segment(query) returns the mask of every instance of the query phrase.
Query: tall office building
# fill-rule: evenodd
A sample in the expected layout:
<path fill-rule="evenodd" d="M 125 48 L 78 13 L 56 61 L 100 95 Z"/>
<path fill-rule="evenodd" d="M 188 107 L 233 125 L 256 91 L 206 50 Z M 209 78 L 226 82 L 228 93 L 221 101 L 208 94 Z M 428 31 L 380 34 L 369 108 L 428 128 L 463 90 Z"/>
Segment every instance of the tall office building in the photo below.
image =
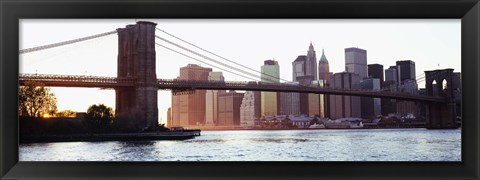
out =
<path fill-rule="evenodd" d="M 381 100 L 380 98 L 362 97 L 361 98 L 361 117 L 366 119 L 370 119 L 376 117 L 377 115 L 381 115 Z M 380 79 L 378 78 L 368 78 L 366 79 L 365 79 L 360 82 L 360 86 L 362 89 L 373 90 L 380 90 L 381 86 L 380 85 Z"/>
<path fill-rule="evenodd" d="M 193 125 L 201 125 L 205 124 L 205 104 L 206 90 L 195 90 L 193 94 L 172 95 L 172 109 L 173 117 L 172 124 L 175 126 L 182 126 L 187 127 Z M 180 76 L 176 79 L 183 80 L 208 80 L 209 73 L 212 72 L 212 68 L 205 68 L 195 64 L 189 64 L 186 66 L 180 68 Z"/>
<path fill-rule="evenodd" d="M 416 78 L 415 66 L 415 62 L 411 60 L 399 60 L 401 61 L 396 61 L 397 70 L 399 71 L 400 77 L 399 75 L 399 80 L 402 81 L 409 79 L 411 80 L 415 80 Z"/>
<path fill-rule="evenodd" d="M 329 106 L 330 104 L 329 113 L 329 118 L 334 119 L 342 118 L 347 117 L 361 117 L 361 110 L 360 97 L 353 96 L 339 95 L 330 95 L 329 100 L 330 98 Z M 349 89 L 358 88 L 360 81 L 360 75 L 349 72 L 342 72 L 340 73 L 335 73 L 331 78 L 330 83 L 331 81 L 330 87 L 334 88 Z"/>
<path fill-rule="evenodd" d="M 367 77 L 367 54 L 366 50 L 352 47 L 353 48 L 345 48 L 345 64 L 347 72 L 349 72 L 354 73 L 359 75 L 360 79 Z"/>
<path fill-rule="evenodd" d="M 417 102 L 400 100 L 396 100 L 396 112 L 400 114 L 401 116 L 405 116 L 410 113 L 411 114 L 417 117 L 418 117 L 419 113 L 419 103 Z M 402 81 L 402 85 L 398 87 L 398 92 L 402 93 L 402 94 L 406 93 L 408 94 L 417 95 L 419 94 L 418 87 L 416 80 L 408 79 L 406 79 Z"/>
<path fill-rule="evenodd" d="M 384 72 L 383 65 L 379 64 L 369 64 L 368 67 L 368 77 L 373 78 L 381 79 L 380 80 L 380 87 L 382 87 L 384 80 Z"/>
<path fill-rule="evenodd" d="M 411 60 L 401 60 L 396 62 L 397 71 L 398 77 L 398 84 L 397 91 L 404 93 L 413 94 L 418 95 L 418 86 L 416 81 L 415 62 Z M 412 114 L 415 116 L 419 116 L 418 108 L 419 110 L 419 103 L 414 102 L 410 101 L 397 101 L 396 106 L 396 112 L 402 116 L 406 116 L 408 114 Z"/>
<path fill-rule="evenodd" d="M 306 70 L 305 71 L 305 66 L 307 58 L 307 56 L 303 55 L 299 55 L 292 63 L 292 78 L 294 82 L 297 82 L 297 77 L 305 76 Z"/>
<path fill-rule="evenodd" d="M 307 58 L 305 64 L 305 75 L 308 76 L 313 76 L 314 80 L 317 80 L 317 62 L 316 53 L 312 44 L 311 42 L 309 48 L 309 49 L 307 52 Z"/>
<path fill-rule="evenodd" d="M 278 108 L 278 115 L 299 115 L 300 113 L 300 93 L 294 92 L 279 92 L 278 95 L 278 103 L 279 101 Z"/>
<path fill-rule="evenodd" d="M 320 80 L 324 80 L 326 84 L 329 84 L 330 76 L 331 74 L 329 70 L 329 63 L 326 57 L 323 48 L 322 50 L 322 55 L 319 61 L 318 67 L 319 77 L 318 79 Z"/>
<path fill-rule="evenodd" d="M 399 81 L 398 79 L 399 75 L 399 71 L 397 71 L 397 66 L 391 66 L 387 69 L 385 69 L 385 80 L 382 85 L 382 89 L 392 92 L 396 92 L 397 90 L 398 85 Z M 394 113 L 396 113 L 397 109 L 396 103 L 397 101 L 396 99 L 382 98 L 381 101 L 381 109 L 382 115 L 388 115 Z"/>
<path fill-rule="evenodd" d="M 309 115 L 309 94 L 307 93 L 300 93 L 300 114 L 305 115 Z M 299 84 L 304 86 L 308 86 L 312 85 L 312 82 L 314 82 L 313 76 L 299 76 L 301 77 L 297 77 L 297 81 Z"/>
<path fill-rule="evenodd" d="M 261 66 L 261 79 L 262 83 L 278 83 L 280 82 L 279 77 L 280 79 L 280 69 L 277 61 L 271 60 L 268 60 L 264 61 L 264 65 Z M 273 116 L 277 115 L 277 104 L 278 106 L 277 97 L 277 93 L 275 92 L 261 92 L 261 115 L 264 116 Z"/>
<path fill-rule="evenodd" d="M 242 103 L 240 107 L 240 125 L 243 127 L 258 127 L 259 125 L 259 121 L 261 117 L 261 107 L 260 92 L 258 91 L 246 91 L 242 100 Z"/>
<path fill-rule="evenodd" d="M 318 116 L 322 118 L 325 117 L 325 103 L 326 99 L 324 94 L 314 94 L 310 93 L 312 94 L 308 94 L 308 115 L 311 116 Z M 311 86 L 314 87 L 318 87 L 316 88 L 324 87 L 326 81 L 324 80 L 313 80 Z"/>
<path fill-rule="evenodd" d="M 218 121 L 218 98 L 219 90 L 206 90 L 205 109 L 206 109 L 205 118 L 205 125 L 210 126 L 214 126 Z M 222 72 L 209 72 L 208 80 L 211 81 L 224 81 L 224 78 Z M 224 92 L 222 89 L 219 93 Z"/>
<path fill-rule="evenodd" d="M 234 91 L 231 91 L 227 92 L 219 93 L 218 98 L 218 126 L 239 126 L 240 124 L 240 109 L 243 97 L 244 97 L 244 93 L 238 93 Z"/>

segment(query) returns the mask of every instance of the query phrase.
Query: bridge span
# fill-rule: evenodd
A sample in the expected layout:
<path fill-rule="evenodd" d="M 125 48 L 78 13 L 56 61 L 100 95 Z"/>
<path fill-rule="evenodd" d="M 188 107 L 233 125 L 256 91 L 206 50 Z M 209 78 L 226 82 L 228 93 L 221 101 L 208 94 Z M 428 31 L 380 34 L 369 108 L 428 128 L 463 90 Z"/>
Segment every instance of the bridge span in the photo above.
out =
<path fill-rule="evenodd" d="M 197 81 L 187 80 L 165 79 L 158 79 L 158 89 L 167 89 L 180 91 L 203 90 L 234 90 L 257 91 L 282 92 L 294 92 L 320 94 L 342 95 L 381 98 L 386 98 L 402 100 L 428 102 L 435 102 L 442 103 L 446 102 L 446 99 L 442 97 L 415 95 L 405 93 L 374 90 L 354 89 L 340 89 L 306 86 L 295 84 L 273 83 L 258 82 L 252 81 L 247 82 L 243 81 Z M 20 85 L 24 85 L 26 81 L 35 81 L 51 87 L 80 87 L 103 88 L 111 88 L 132 87 L 136 86 L 136 80 L 133 78 L 121 78 L 113 77 L 91 76 L 69 75 L 56 75 L 34 74 L 21 74 L 19 77 L 19 81 Z"/>

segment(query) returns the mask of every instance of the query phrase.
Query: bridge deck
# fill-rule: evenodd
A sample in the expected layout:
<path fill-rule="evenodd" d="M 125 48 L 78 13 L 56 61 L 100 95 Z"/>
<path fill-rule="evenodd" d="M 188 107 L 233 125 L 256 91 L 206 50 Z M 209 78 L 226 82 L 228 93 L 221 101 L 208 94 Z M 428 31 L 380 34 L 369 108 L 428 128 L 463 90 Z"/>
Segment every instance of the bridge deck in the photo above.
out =
<path fill-rule="evenodd" d="M 399 92 L 392 92 L 377 90 L 347 89 L 338 89 L 306 86 L 295 84 L 274 83 L 233 81 L 194 81 L 184 80 L 158 79 L 158 89 L 185 90 L 235 90 L 258 91 L 283 92 L 290 92 L 309 93 L 320 94 L 343 95 L 382 98 L 388 98 L 402 100 L 445 103 L 445 98 L 419 95 L 415 95 Z M 19 78 L 19 84 L 24 85 L 26 81 L 42 82 L 45 86 L 58 87 L 80 87 L 103 88 L 134 87 L 135 85 L 135 79 L 127 78 L 106 77 L 96 76 L 58 75 L 21 74 Z"/>

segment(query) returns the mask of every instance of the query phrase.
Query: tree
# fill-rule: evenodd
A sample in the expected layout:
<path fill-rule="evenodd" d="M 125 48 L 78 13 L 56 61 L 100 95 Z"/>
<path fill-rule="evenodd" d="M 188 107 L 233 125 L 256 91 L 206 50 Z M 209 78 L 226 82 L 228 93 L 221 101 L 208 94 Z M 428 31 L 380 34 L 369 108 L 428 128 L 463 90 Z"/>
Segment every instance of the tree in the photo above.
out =
<path fill-rule="evenodd" d="M 53 116 L 57 110 L 57 105 L 56 107 L 57 100 L 54 94 L 50 92 L 50 88 L 45 88 L 43 83 L 36 82 L 32 81 L 26 81 L 24 86 L 19 86 L 19 116 L 34 117 Z"/>
<path fill-rule="evenodd" d="M 85 116 L 85 124 L 88 130 L 92 132 L 105 132 L 110 126 L 113 122 L 114 116 L 112 108 L 108 107 L 103 104 L 97 104 L 99 105 L 94 104 L 89 107 Z"/>
<path fill-rule="evenodd" d="M 57 117 L 68 117 L 72 118 L 73 116 L 73 118 L 76 117 L 76 112 L 71 110 L 65 110 L 61 111 L 57 113 L 56 114 Z"/>

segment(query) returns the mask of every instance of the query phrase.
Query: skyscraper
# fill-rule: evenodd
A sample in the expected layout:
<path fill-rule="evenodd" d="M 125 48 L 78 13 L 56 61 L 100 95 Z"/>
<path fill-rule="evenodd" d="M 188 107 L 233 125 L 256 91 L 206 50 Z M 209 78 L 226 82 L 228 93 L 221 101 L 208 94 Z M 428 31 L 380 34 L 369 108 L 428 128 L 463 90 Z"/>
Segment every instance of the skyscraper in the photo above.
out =
<path fill-rule="evenodd" d="M 317 80 L 317 62 L 316 53 L 312 44 L 311 42 L 309 48 L 309 49 L 307 52 L 307 58 L 305 64 L 305 75 L 308 76 L 313 76 L 313 79 L 316 80 Z"/>
<path fill-rule="evenodd" d="M 206 94 L 205 107 L 206 111 L 205 118 L 205 125 L 210 126 L 217 124 L 218 120 L 218 96 L 219 90 L 206 90 Z M 208 80 L 211 81 L 224 81 L 224 78 L 222 72 L 209 72 Z M 224 92 L 222 89 L 219 93 Z"/>
<path fill-rule="evenodd" d="M 407 79 L 414 80 L 416 79 L 415 64 L 415 62 L 411 60 L 399 60 L 401 61 L 396 61 L 397 71 L 398 69 L 400 75 L 399 79 L 401 82 Z"/>
<path fill-rule="evenodd" d="M 279 92 L 278 95 L 278 114 L 281 115 L 299 115 L 300 113 L 300 93 L 294 92 Z"/>
<path fill-rule="evenodd" d="M 242 103 L 240 107 L 240 125 L 243 127 L 254 127 L 259 125 L 259 120 L 261 117 L 261 109 L 260 92 L 258 91 L 246 91 L 242 100 Z"/>
<path fill-rule="evenodd" d="M 361 117 L 361 112 L 360 97 L 353 96 L 339 95 L 330 95 L 330 100 L 329 117 L 333 119 L 348 117 Z M 342 72 L 340 73 L 336 73 L 332 76 L 330 81 L 331 83 L 331 87 L 335 88 L 348 89 L 357 88 L 360 82 L 360 75 L 349 72 Z"/>
<path fill-rule="evenodd" d="M 240 125 L 240 108 L 244 94 L 245 93 L 238 93 L 234 91 L 228 91 L 230 92 L 225 92 L 219 93 L 218 98 L 218 125 L 221 126 L 236 126 Z"/>
<path fill-rule="evenodd" d="M 367 119 L 372 118 L 378 115 L 381 115 L 381 99 L 379 98 L 365 97 L 361 97 L 361 117 Z M 381 86 L 380 85 L 380 79 L 378 78 L 374 78 L 370 77 L 365 79 L 360 82 L 360 86 L 362 89 L 375 90 L 380 90 Z"/>
<path fill-rule="evenodd" d="M 319 77 L 318 79 L 321 80 L 325 80 L 327 85 L 328 84 L 329 84 L 330 77 L 329 64 L 329 63 L 326 57 L 323 48 L 322 50 L 322 55 L 319 61 L 318 67 Z"/>
<path fill-rule="evenodd" d="M 305 76 L 306 72 L 306 68 L 305 68 L 307 57 L 308 56 L 303 55 L 299 55 L 292 63 L 292 78 L 294 82 L 297 82 L 297 77 Z"/>
<path fill-rule="evenodd" d="M 280 72 L 280 69 L 277 61 L 271 60 L 265 60 L 263 66 L 261 66 L 261 79 L 262 83 L 279 83 Z M 261 112 L 262 116 L 273 116 L 277 115 L 277 93 L 275 92 L 261 92 Z"/>
<path fill-rule="evenodd" d="M 384 79 L 384 72 L 383 65 L 379 64 L 369 64 L 368 67 L 368 77 L 380 79 L 380 87 L 382 87 Z"/>
<path fill-rule="evenodd" d="M 387 69 L 385 69 L 385 81 L 392 81 L 396 82 L 398 81 L 398 77 L 397 68 L 396 66 L 391 66 Z"/>
<path fill-rule="evenodd" d="M 367 54 L 366 50 L 352 47 L 353 48 L 345 48 L 345 63 L 347 72 L 349 72 L 354 73 L 359 75 L 360 79 L 367 77 Z"/>
<path fill-rule="evenodd" d="M 205 104 L 206 90 L 195 90 L 193 94 L 172 95 L 172 109 L 173 117 L 172 121 L 174 126 L 183 126 L 187 127 L 190 125 L 201 125 L 205 123 Z M 186 66 L 180 68 L 180 76 L 176 79 L 185 80 L 208 80 L 209 72 L 213 72 L 211 68 L 205 68 L 195 64 L 189 64 Z"/>

